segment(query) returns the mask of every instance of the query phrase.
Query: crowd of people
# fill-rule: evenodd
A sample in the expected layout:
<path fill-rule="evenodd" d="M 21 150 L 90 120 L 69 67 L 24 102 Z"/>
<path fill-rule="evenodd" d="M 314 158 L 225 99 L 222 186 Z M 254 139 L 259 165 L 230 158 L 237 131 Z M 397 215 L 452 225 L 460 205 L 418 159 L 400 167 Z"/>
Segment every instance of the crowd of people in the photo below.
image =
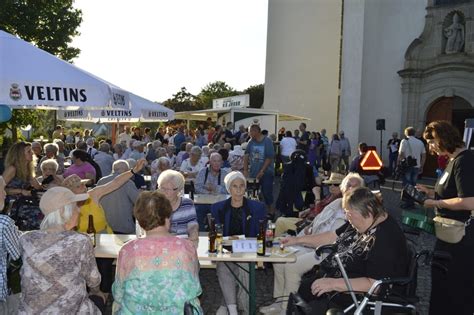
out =
<path fill-rule="evenodd" d="M 60 125 L 54 130 L 52 143 L 19 142 L 12 145 L 5 158 L 5 170 L 0 179 L 0 208 L 7 210 L 0 218 L 0 311 L 6 313 L 14 310 L 20 314 L 47 313 L 103 313 L 108 293 L 113 295 L 115 314 L 155 313 L 166 314 L 182 313 L 185 304 L 193 309 L 194 314 L 202 314 L 199 299 L 202 291 L 199 279 L 199 264 L 196 250 L 204 217 L 209 212 L 218 224 L 223 224 L 223 236 L 242 235 L 256 238 L 260 221 L 274 220 L 283 247 L 291 246 L 299 249 L 294 263 L 274 264 L 274 301 L 259 312 L 286 314 L 288 294 L 296 292 L 309 304 L 314 314 L 323 314 L 329 305 L 343 307 L 351 303 L 343 294 L 331 299 L 328 294 L 347 290 L 333 255 L 315 257 L 312 247 L 334 243 L 355 291 L 366 292 L 377 279 L 407 275 L 409 259 L 404 234 L 395 220 L 385 209 L 381 197 L 365 187 L 368 177 L 358 173 L 357 163 L 364 152 L 364 146 L 359 144 L 359 154 L 351 160 L 351 146 L 343 131 L 328 138 L 324 129 L 319 132 L 308 132 L 303 122 L 293 133 L 282 128 L 277 135 L 270 135 L 257 124 L 236 128 L 230 122 L 224 126 L 201 126 L 192 132 L 181 125 L 174 128 L 159 128 L 154 135 L 150 128 L 126 127 L 117 136 L 117 144 L 105 139 L 98 143 L 90 132 L 65 134 Z M 447 157 L 448 162 L 433 191 L 421 185 L 416 186 L 427 194 L 426 207 L 436 208 L 439 216 L 465 223 L 464 236 L 455 244 L 439 239 L 435 249 L 448 252 L 451 257 L 443 272 L 433 267 L 433 283 L 430 314 L 471 314 L 474 309 L 472 301 L 474 277 L 471 266 L 474 262 L 474 231 L 471 212 L 474 208 L 474 154 L 464 147 L 458 132 L 448 122 L 433 122 L 425 128 L 424 136 L 432 153 Z M 389 144 L 391 168 L 410 158 L 414 159 L 404 173 L 404 182 L 416 184 L 415 177 L 423 167 L 426 151 L 414 136 L 414 128 L 406 128 L 406 139 L 399 141 L 395 133 Z M 92 218 L 96 233 L 134 234 L 138 225 L 146 231 L 146 237 L 125 243 L 119 254 L 115 274 L 111 259 L 95 258 L 92 242 L 84 235 Z M 242 273 L 245 268 L 236 263 L 217 263 L 216 274 L 224 298 L 216 314 L 238 314 L 237 282 L 233 276 Z M 225 194 L 231 197 L 202 210 L 183 194 L 187 182 L 193 182 L 197 194 Z M 8 262 L 22 257 L 20 297 L 9 295 L 6 277 Z M 261 193 L 260 201 L 249 198 L 246 187 L 250 178 L 258 181 Z M 273 186 L 280 173 L 283 188 L 275 203 Z M 296 236 L 287 236 L 287 231 L 295 231 Z M 144 175 L 151 176 L 148 184 Z M 307 191 L 304 199 L 300 191 Z"/>

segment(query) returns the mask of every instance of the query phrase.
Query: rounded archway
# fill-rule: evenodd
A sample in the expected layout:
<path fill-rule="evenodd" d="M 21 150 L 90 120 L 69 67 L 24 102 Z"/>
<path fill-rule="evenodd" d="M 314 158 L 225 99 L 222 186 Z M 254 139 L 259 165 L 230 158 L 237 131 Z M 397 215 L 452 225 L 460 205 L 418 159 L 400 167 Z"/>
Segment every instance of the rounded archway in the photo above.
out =
<path fill-rule="evenodd" d="M 464 124 L 466 119 L 470 118 L 474 118 L 474 109 L 468 101 L 461 97 L 457 96 L 451 97 L 442 97 L 437 99 L 431 103 L 426 114 L 426 125 L 433 121 L 442 120 L 450 121 L 459 131 L 462 136 L 464 129 Z M 428 154 L 423 172 L 423 176 L 433 177 L 437 166 L 437 160 L 435 156 Z"/>

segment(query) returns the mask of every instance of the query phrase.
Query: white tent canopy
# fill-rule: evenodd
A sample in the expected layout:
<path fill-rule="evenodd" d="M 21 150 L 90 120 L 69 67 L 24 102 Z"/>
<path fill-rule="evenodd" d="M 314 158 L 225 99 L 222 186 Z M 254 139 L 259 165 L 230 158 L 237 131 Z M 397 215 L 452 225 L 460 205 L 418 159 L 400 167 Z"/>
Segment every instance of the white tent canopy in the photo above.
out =
<path fill-rule="evenodd" d="M 135 122 L 168 121 L 174 119 L 174 111 L 158 103 L 155 103 L 130 93 L 130 98 L 132 105 L 130 109 L 114 109 L 92 110 L 62 110 L 57 112 L 57 120 L 91 122 L 109 123 L 118 122 Z"/>
<path fill-rule="evenodd" d="M 46 52 L 10 34 L 0 30 L 0 103 L 15 108 L 60 109 L 101 108 L 112 108 L 129 109 L 131 105 L 131 100 L 128 92 Z"/>

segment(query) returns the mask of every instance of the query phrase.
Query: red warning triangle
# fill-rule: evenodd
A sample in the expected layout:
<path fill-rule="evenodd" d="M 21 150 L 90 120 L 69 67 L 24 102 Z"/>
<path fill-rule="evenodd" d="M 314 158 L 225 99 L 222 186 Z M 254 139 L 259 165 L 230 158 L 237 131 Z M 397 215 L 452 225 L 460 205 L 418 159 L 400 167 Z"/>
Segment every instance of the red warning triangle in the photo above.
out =
<path fill-rule="evenodd" d="M 374 149 L 369 149 L 362 160 L 360 164 L 362 170 L 368 170 L 377 171 L 381 169 L 383 165 L 383 164 L 376 150 Z"/>

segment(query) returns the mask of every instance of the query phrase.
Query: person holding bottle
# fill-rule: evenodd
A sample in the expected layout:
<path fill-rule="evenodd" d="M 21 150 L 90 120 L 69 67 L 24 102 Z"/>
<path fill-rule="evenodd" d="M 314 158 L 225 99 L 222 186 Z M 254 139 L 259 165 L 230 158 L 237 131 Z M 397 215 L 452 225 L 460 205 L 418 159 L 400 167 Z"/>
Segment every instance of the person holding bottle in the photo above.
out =
<path fill-rule="evenodd" d="M 246 186 L 246 179 L 242 173 L 237 171 L 231 171 L 224 179 L 224 183 L 231 196 L 229 199 L 216 203 L 211 208 L 211 212 L 216 224 L 223 224 L 223 236 L 244 235 L 247 237 L 256 237 L 259 231 L 259 221 L 266 220 L 266 208 L 263 203 L 245 198 Z M 236 263 L 227 263 L 227 266 L 223 263 L 217 262 L 216 271 L 219 283 L 224 299 L 223 303 L 217 311 L 216 315 L 226 314 L 237 315 L 237 282 L 227 267 L 231 269 L 235 274 L 239 274 L 243 272 L 241 268 L 247 268 L 247 264 L 239 267 Z M 240 278 L 246 278 L 246 275 Z"/>
<path fill-rule="evenodd" d="M 89 197 L 86 193 L 76 194 L 64 187 L 53 187 L 44 193 L 40 201 L 40 208 L 44 216 L 39 231 L 31 231 L 24 234 L 20 237 L 20 243 L 23 265 L 21 269 L 21 297 L 18 314 L 34 314 L 39 313 L 62 314 L 101 314 L 100 308 L 103 312 L 105 299 L 98 288 L 102 278 L 96 264 L 92 243 L 88 236 L 74 231 L 79 219 L 79 209 L 77 203 L 88 199 Z M 86 292 L 88 287 L 91 293 Z"/>

